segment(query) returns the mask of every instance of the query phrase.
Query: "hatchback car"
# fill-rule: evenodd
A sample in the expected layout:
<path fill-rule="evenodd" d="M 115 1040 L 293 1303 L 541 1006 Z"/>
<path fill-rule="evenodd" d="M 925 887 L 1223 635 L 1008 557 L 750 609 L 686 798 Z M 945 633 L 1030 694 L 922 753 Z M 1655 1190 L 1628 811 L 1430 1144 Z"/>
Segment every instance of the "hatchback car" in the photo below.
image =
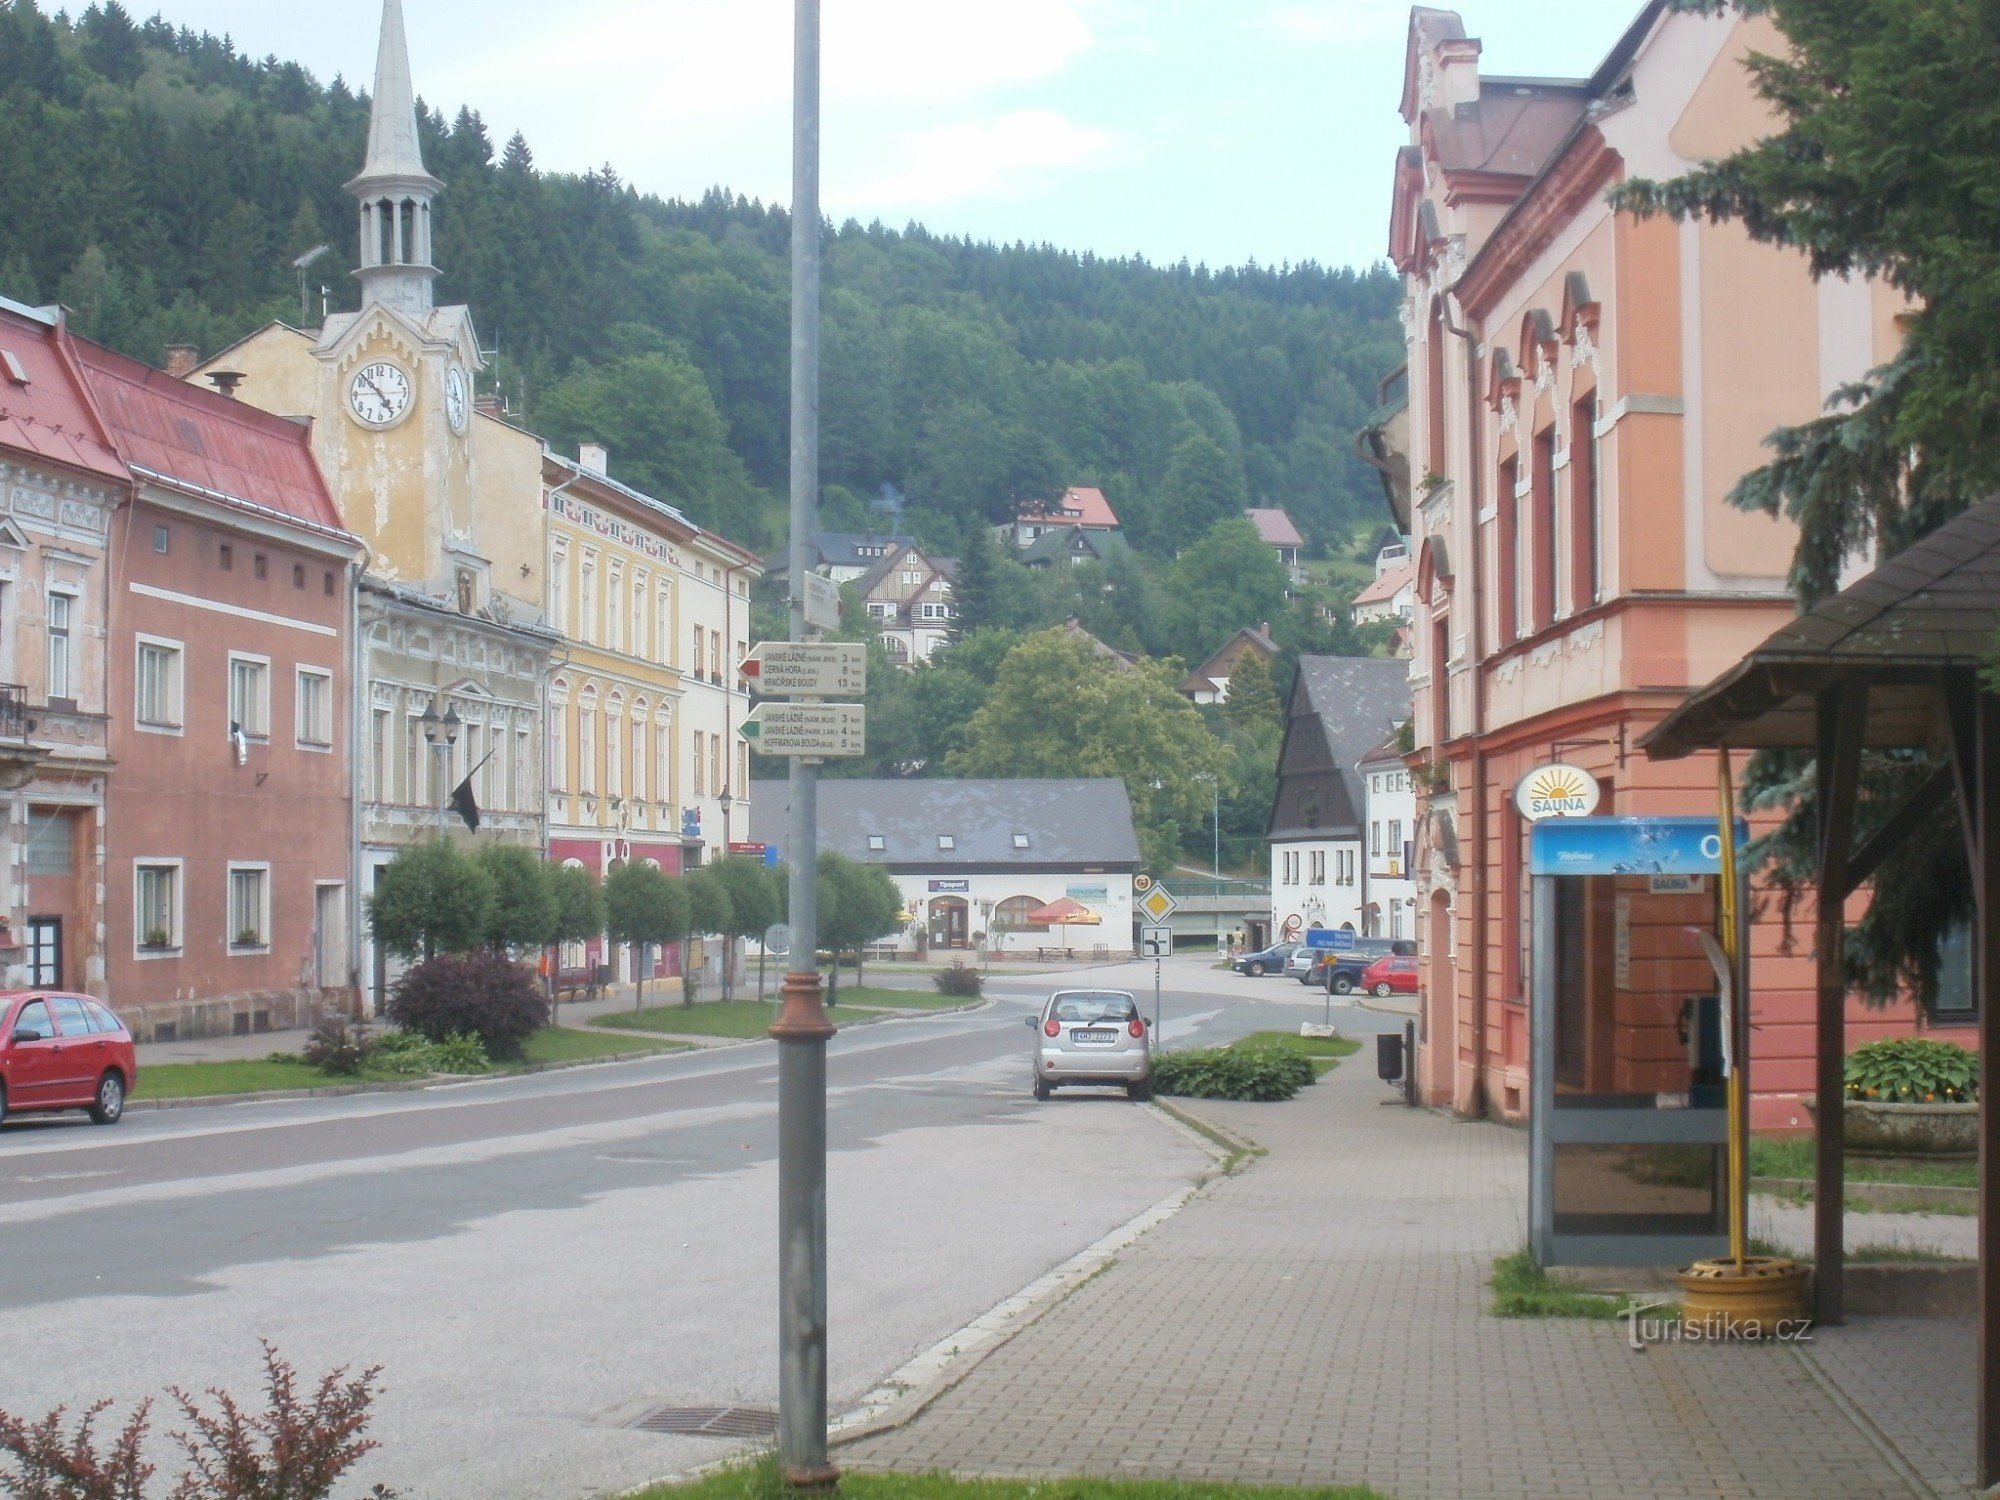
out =
<path fill-rule="evenodd" d="M 133 1037 L 121 1021 L 101 1003 L 85 996 L 43 992 L 0 993 L 0 1121 L 13 1113 L 86 1109 L 98 1124 L 114 1124 L 121 1118 L 138 1070 Z"/>
<path fill-rule="evenodd" d="M 1408 955 L 1390 955 L 1377 960 L 1364 971 L 1360 987 L 1377 996 L 1387 996 L 1393 993 L 1416 994 L 1419 989 L 1418 958 Z"/>
<path fill-rule="evenodd" d="M 1321 950 L 1316 953 L 1314 962 L 1300 982 L 1341 995 L 1360 987 L 1362 973 L 1378 958 L 1392 954 L 1414 955 L 1416 951 L 1415 939 L 1397 939 L 1358 935 L 1350 948 L 1339 950 Z"/>
<path fill-rule="evenodd" d="M 1240 955 L 1230 965 L 1235 971 L 1254 977 L 1282 971 L 1294 952 L 1303 945 L 1290 941 L 1285 941 L 1260 950 Z"/>
<path fill-rule="evenodd" d="M 1131 992 L 1108 990 L 1066 990 L 1053 993 L 1038 1015 L 1025 1023 L 1036 1032 L 1033 1087 L 1036 1099 L 1047 1099 L 1055 1087 L 1066 1085 L 1123 1086 L 1131 1099 L 1144 1100 L 1151 1096 L 1151 1040 L 1148 1026 Z"/>

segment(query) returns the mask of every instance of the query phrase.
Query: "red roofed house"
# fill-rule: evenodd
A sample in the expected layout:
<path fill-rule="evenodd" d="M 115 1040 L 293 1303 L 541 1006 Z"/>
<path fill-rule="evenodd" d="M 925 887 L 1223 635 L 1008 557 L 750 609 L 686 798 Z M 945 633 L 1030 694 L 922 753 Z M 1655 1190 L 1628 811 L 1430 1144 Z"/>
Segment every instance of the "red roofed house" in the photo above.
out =
<path fill-rule="evenodd" d="M 1249 508 L 1244 513 L 1254 526 L 1260 539 L 1275 549 L 1295 584 L 1303 581 L 1301 554 L 1305 541 L 1288 514 L 1283 509 Z"/>
<path fill-rule="evenodd" d="M 1416 581 L 1415 563 L 1406 544 L 1398 543 L 1382 549 L 1375 561 L 1375 578 L 1356 595 L 1353 602 L 1353 619 L 1356 624 L 1386 621 L 1407 625 L 1415 610 Z"/>
<path fill-rule="evenodd" d="M 31 308 L 0 299 L 0 967 L 6 985 L 105 992 L 106 917 L 102 904 L 108 751 L 104 668 L 107 532 L 130 480 L 90 402 L 56 308 Z"/>
<path fill-rule="evenodd" d="M 108 995 L 142 1040 L 306 1026 L 325 1008 L 350 1009 L 354 1000 L 353 612 L 360 546 L 344 528 L 311 449 L 310 425 L 259 410 L 79 339 L 74 348 L 111 439 L 133 476 L 133 501 L 115 514 L 110 541 L 118 566 L 109 608 L 108 683 L 111 752 L 118 770 L 111 792 L 104 882 Z"/>
<path fill-rule="evenodd" d="M 1047 530 L 1077 526 L 1087 531 L 1117 532 L 1122 530 L 1121 523 L 1101 490 L 1093 487 L 1069 487 L 1052 507 L 1036 502 L 1023 503 L 1013 528 L 1015 546 L 1026 548 Z"/>

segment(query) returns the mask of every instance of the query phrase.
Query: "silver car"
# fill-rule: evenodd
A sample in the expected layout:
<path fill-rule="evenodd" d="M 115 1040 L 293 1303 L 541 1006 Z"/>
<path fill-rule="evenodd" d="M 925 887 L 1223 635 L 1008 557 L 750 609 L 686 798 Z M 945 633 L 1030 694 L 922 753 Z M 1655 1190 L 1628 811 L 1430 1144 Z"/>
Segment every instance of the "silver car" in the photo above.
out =
<path fill-rule="evenodd" d="M 1131 1099 L 1143 1101 L 1151 1097 L 1151 1040 L 1148 1026 L 1131 992 L 1112 990 L 1064 990 L 1053 993 L 1037 1016 L 1025 1022 L 1037 1035 L 1033 1062 L 1035 1098 L 1047 1100 L 1055 1087 L 1063 1085 L 1122 1085 Z"/>

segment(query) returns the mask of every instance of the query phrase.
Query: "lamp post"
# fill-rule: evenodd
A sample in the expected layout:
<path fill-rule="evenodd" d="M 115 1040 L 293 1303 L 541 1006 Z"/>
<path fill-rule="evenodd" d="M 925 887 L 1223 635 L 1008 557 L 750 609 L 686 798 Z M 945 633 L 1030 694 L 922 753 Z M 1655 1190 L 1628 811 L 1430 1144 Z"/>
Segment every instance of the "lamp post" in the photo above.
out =
<path fill-rule="evenodd" d="M 1219 892 L 1220 873 L 1219 868 L 1219 798 L 1220 784 L 1219 777 L 1211 773 L 1196 773 L 1195 779 L 1208 781 L 1211 785 L 1212 797 L 1212 825 L 1213 835 L 1212 858 L 1212 878 Z"/>
<path fill-rule="evenodd" d="M 440 837 L 444 834 L 446 801 L 448 790 L 444 784 L 448 779 L 450 754 L 463 724 L 453 705 L 448 702 L 443 716 L 438 715 L 435 696 L 419 720 L 427 743 L 436 752 L 433 761 L 438 779 L 437 814 Z"/>
<path fill-rule="evenodd" d="M 722 820 L 723 846 L 721 853 L 725 856 L 730 852 L 730 818 L 734 800 L 726 784 L 719 794 L 718 801 Z"/>
<path fill-rule="evenodd" d="M 734 800 L 726 783 L 717 796 L 722 820 L 722 846 L 720 857 L 728 857 L 730 853 L 730 815 Z M 723 983 L 725 999 L 731 998 L 732 992 L 735 937 L 725 934 L 723 940 Z"/>

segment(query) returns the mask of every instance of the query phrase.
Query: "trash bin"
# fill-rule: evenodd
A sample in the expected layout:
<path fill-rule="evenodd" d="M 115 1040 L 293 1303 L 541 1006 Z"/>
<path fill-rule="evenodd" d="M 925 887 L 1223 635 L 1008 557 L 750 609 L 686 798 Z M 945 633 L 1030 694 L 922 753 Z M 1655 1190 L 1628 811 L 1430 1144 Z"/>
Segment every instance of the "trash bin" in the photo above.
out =
<path fill-rule="evenodd" d="M 1378 1079 L 1393 1082 L 1402 1078 L 1404 1072 L 1405 1038 L 1399 1033 L 1383 1033 L 1376 1036 Z"/>

